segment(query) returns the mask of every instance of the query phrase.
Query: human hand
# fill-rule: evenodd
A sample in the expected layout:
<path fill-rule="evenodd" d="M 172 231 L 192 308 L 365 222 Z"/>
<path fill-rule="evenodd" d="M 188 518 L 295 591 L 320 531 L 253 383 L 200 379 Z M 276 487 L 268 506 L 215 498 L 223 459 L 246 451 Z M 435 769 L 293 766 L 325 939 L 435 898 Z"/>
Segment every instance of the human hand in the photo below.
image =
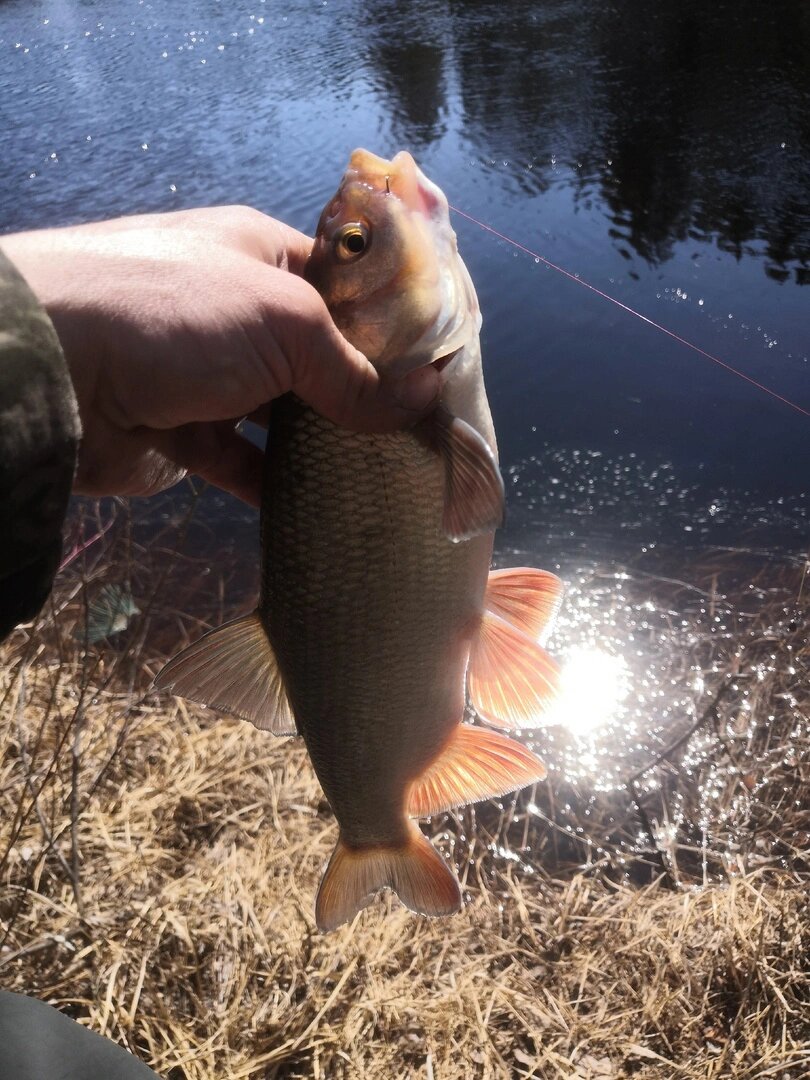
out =
<path fill-rule="evenodd" d="M 220 207 L 130 218 L 0 237 L 0 242 L 49 313 L 67 357 L 84 427 L 74 490 L 87 495 L 148 495 L 165 489 L 192 472 L 256 506 L 260 500 L 263 453 L 234 429 L 238 421 L 290 389 L 337 424 L 365 431 L 385 431 L 412 424 L 439 395 L 439 376 L 430 368 L 420 369 L 392 388 L 383 384 L 368 360 L 340 335 L 318 293 L 301 276 L 313 241 L 284 224 L 247 207 Z"/>

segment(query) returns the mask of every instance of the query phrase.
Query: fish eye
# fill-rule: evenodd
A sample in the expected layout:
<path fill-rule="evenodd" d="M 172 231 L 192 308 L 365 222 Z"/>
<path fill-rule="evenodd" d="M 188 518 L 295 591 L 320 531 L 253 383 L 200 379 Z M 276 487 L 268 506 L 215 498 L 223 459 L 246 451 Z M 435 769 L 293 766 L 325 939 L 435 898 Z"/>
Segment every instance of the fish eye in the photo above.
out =
<path fill-rule="evenodd" d="M 360 223 L 350 223 L 343 226 L 336 234 L 334 238 L 335 249 L 339 258 L 345 261 L 357 259 L 367 251 L 370 243 L 370 236 L 367 227 Z"/>

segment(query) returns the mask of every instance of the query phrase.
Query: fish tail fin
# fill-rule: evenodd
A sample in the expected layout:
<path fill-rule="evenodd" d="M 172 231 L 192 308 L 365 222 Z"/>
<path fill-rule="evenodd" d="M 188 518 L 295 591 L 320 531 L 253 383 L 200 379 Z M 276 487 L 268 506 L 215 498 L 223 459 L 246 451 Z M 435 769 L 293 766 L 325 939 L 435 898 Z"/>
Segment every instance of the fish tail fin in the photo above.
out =
<path fill-rule="evenodd" d="M 381 888 L 388 887 L 394 891 L 405 906 L 416 913 L 431 916 L 449 915 L 461 909 L 461 894 L 459 884 L 454 874 L 415 823 L 409 822 L 408 836 L 404 842 L 389 846 L 379 844 L 363 847 L 352 847 L 340 837 L 319 888 L 316 904 L 316 919 L 319 930 L 330 931 L 352 919 Z"/>

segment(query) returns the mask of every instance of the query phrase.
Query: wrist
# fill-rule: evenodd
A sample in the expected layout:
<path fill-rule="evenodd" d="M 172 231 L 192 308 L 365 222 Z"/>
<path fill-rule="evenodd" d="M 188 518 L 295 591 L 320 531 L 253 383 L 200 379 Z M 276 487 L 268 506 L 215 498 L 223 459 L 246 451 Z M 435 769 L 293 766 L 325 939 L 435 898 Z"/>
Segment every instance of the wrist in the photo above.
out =
<path fill-rule="evenodd" d="M 71 297 L 71 292 L 80 293 L 83 286 L 76 290 L 77 272 L 69 261 L 60 257 L 59 246 L 54 239 L 54 234 L 65 230 L 39 230 L 0 236 L 0 255 L 5 254 L 38 302 L 42 315 L 59 342 L 79 412 L 84 420 L 85 403 L 91 400 L 95 390 L 96 373 L 93 358 L 99 343 L 86 340 L 80 308 Z"/>

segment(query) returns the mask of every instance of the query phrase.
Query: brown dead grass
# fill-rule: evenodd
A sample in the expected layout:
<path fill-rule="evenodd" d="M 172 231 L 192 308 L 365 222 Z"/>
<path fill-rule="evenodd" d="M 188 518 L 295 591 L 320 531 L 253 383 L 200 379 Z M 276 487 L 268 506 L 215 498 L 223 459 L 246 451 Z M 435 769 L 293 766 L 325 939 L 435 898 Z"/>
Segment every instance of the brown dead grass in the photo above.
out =
<path fill-rule="evenodd" d="M 127 634 L 102 647 L 86 648 L 74 635 L 81 628 L 82 592 L 107 574 L 102 556 L 67 575 L 55 603 L 35 630 L 21 630 L 5 645 L 0 693 L 0 986 L 40 996 L 128 1047 L 166 1078 L 195 1080 L 285 1077 L 566 1078 L 797 1078 L 810 1076 L 810 913 L 806 839 L 808 746 L 797 745 L 793 770 L 779 775 L 792 797 L 771 817 L 745 810 L 758 839 L 787 841 L 786 852 L 754 869 L 735 862 L 733 873 L 698 887 L 642 851 L 637 864 L 653 873 L 647 885 L 626 864 L 621 874 L 554 864 L 549 847 L 528 869 L 508 856 L 512 833 L 528 838 L 525 815 L 486 826 L 469 813 L 435 823 L 439 846 L 452 853 L 466 887 L 467 906 L 460 916 L 440 921 L 419 920 L 388 897 L 376 902 L 349 927 L 324 937 L 313 926 L 313 896 L 337 832 L 301 746 L 146 692 L 166 640 L 176 641 L 183 624 L 160 606 L 165 580 L 138 550 L 142 579 L 152 586 L 152 607 Z M 785 734 L 809 710 L 806 678 L 796 698 L 795 664 L 808 665 L 805 605 L 784 662 L 793 686 L 790 706 L 777 676 L 757 707 L 781 711 L 772 728 Z M 635 833 L 643 825 L 628 794 L 624 809 Z"/>

